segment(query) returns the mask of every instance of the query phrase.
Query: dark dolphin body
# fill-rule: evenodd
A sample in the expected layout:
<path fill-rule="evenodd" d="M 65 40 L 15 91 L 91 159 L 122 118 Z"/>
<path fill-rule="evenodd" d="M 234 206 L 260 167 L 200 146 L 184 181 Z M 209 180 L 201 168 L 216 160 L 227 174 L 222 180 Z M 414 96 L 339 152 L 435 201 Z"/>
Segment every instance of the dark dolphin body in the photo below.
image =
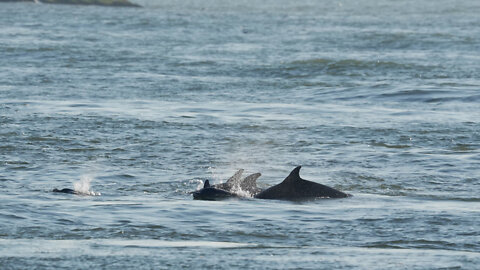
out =
<path fill-rule="evenodd" d="M 299 173 L 301 166 L 297 166 L 284 180 L 284 181 L 261 192 L 255 196 L 255 198 L 264 199 L 291 200 L 305 200 L 319 198 L 345 198 L 351 196 L 350 195 L 330 187 L 300 178 Z"/>
<path fill-rule="evenodd" d="M 257 188 L 256 181 L 261 175 L 260 173 L 256 173 L 248 176 L 242 180 L 241 176 L 244 170 L 240 169 L 230 178 L 224 183 L 214 185 L 210 185 L 208 180 L 205 181 L 203 188 L 197 191 L 192 192 L 194 199 L 203 200 L 219 200 L 231 198 L 242 197 L 242 195 L 236 193 L 246 192 L 252 196 L 252 197 L 261 192 L 261 189 Z"/>
<path fill-rule="evenodd" d="M 206 180 L 202 189 L 192 192 L 194 200 L 220 200 L 238 197 L 239 196 L 234 193 L 232 193 L 228 191 L 214 187 L 215 186 L 210 186 L 209 181 L 210 180 Z"/>
<path fill-rule="evenodd" d="M 79 193 L 74 190 L 69 188 L 65 188 L 60 190 L 56 188 L 55 188 L 51 191 L 53 192 L 62 193 L 73 194 L 77 194 Z"/>

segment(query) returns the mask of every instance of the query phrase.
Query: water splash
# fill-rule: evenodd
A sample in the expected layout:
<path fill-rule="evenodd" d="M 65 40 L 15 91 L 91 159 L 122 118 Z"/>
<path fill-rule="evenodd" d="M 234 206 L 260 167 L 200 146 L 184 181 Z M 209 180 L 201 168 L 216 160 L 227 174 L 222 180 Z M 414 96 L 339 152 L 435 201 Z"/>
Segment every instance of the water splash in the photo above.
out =
<path fill-rule="evenodd" d="M 252 195 L 249 191 L 243 190 L 238 184 L 233 186 L 232 191 L 235 195 L 236 194 L 241 197 L 248 198 L 253 198 L 253 193 Z"/>
<path fill-rule="evenodd" d="M 197 185 L 196 190 L 199 190 L 203 188 L 204 186 L 204 181 L 199 179 L 194 179 L 192 180 L 191 181 L 190 179 L 189 184 L 195 184 Z"/>
<path fill-rule="evenodd" d="M 78 194 L 96 196 L 100 196 L 101 194 L 102 193 L 91 191 L 90 188 L 90 184 L 94 177 L 90 175 L 82 175 L 80 178 L 80 180 L 74 183 L 74 189 Z"/>

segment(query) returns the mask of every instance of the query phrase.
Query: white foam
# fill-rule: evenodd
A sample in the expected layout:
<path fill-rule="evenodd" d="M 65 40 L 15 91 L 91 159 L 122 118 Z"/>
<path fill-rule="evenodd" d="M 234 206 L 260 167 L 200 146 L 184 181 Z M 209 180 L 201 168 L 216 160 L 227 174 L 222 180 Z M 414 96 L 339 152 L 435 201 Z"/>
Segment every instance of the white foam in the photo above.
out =
<path fill-rule="evenodd" d="M 232 192 L 242 197 L 247 197 L 245 198 L 252 197 L 254 196 L 249 192 L 245 190 L 243 190 L 240 186 L 238 182 L 236 186 L 235 184 L 232 188 Z"/>

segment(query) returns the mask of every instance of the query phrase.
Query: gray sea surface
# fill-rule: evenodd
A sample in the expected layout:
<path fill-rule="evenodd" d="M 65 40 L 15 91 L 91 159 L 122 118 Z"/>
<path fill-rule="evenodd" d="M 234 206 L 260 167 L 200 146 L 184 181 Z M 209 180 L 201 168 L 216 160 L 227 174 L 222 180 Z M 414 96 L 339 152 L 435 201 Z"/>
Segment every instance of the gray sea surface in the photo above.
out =
<path fill-rule="evenodd" d="M 189 0 L 185 1 L 137 0 L 144 8 L 120 8 L 0 2 L 0 269 L 443 269 L 479 269 L 480 253 L 480 1 L 307 0 Z M 298 202 L 246 199 L 213 202 L 193 200 L 191 192 L 201 187 L 204 180 L 221 183 L 242 167 L 249 173 L 262 172 L 257 184 L 263 189 L 281 182 L 296 165 L 302 165 L 301 177 L 353 194 L 351 198 Z M 74 188 L 90 195 L 53 194 L 52 188 Z"/>

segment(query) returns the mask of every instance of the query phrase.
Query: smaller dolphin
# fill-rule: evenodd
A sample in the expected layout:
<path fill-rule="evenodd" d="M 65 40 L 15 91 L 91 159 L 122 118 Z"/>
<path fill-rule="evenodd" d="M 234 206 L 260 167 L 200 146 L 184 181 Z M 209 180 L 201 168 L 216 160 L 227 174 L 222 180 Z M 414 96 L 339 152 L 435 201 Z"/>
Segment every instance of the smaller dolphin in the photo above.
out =
<path fill-rule="evenodd" d="M 239 169 L 237 172 L 224 183 L 217 184 L 211 186 L 213 187 L 229 191 L 229 190 L 233 189 L 236 185 L 240 185 L 238 184 L 244 171 L 244 169 Z"/>
<path fill-rule="evenodd" d="M 73 194 L 79 194 L 78 192 L 72 189 L 68 188 L 64 188 L 60 190 L 56 188 L 55 188 L 51 191 L 54 192 L 62 193 Z"/>
<path fill-rule="evenodd" d="M 299 173 L 301 166 L 298 166 L 280 183 L 265 190 L 256 195 L 255 198 L 264 199 L 291 200 L 305 200 L 319 198 L 341 198 L 350 197 L 351 195 L 327 186 L 303 179 L 299 175 Z"/>
<path fill-rule="evenodd" d="M 247 192 L 253 197 L 255 196 L 263 190 L 259 188 L 258 189 L 256 182 L 256 181 L 261 175 L 261 173 L 254 173 L 244 178 L 240 183 L 240 189 L 243 191 Z"/>
<path fill-rule="evenodd" d="M 261 175 L 260 173 L 251 174 L 243 179 L 241 177 L 244 171 L 243 169 L 240 169 L 231 177 L 224 183 L 214 185 L 210 185 L 209 180 L 206 180 L 202 189 L 192 192 L 194 199 L 205 200 L 220 200 L 229 198 L 242 197 L 252 197 L 261 192 L 261 189 L 257 188 L 256 181 Z"/>
<path fill-rule="evenodd" d="M 192 192 L 194 200 L 221 200 L 225 199 L 238 197 L 238 195 L 222 189 L 216 188 L 214 186 L 210 186 L 209 180 L 206 180 L 202 189 Z"/>

